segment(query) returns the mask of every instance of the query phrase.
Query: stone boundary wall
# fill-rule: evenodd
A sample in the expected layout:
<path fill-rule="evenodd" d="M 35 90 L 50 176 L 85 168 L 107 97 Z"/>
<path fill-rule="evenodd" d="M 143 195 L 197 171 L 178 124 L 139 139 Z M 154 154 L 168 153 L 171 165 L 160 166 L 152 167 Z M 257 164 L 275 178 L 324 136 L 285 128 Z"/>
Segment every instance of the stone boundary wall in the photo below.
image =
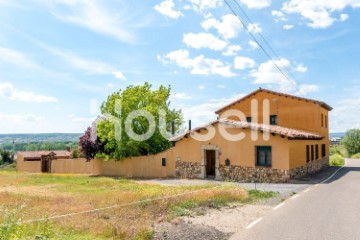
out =
<path fill-rule="evenodd" d="M 319 160 L 314 160 L 309 162 L 305 165 L 292 169 L 289 171 L 289 175 L 291 179 L 299 177 L 318 171 L 323 168 L 329 166 L 329 157 L 325 157 Z"/>
<path fill-rule="evenodd" d="M 203 174 L 202 173 L 202 167 L 199 163 L 189 162 L 185 162 L 177 160 L 175 166 L 175 173 L 176 177 L 181 178 L 186 178 L 190 179 L 199 178 L 204 178 L 200 176 Z"/>

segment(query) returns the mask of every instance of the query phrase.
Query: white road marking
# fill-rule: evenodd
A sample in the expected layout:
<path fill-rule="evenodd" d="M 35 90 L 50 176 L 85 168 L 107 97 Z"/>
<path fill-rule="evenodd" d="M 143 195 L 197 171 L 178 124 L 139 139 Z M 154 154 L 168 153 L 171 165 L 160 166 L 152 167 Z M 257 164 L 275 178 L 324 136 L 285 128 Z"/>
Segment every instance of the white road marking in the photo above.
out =
<path fill-rule="evenodd" d="M 285 205 L 285 203 L 283 202 L 279 204 L 272 209 L 275 210 Z"/>
<path fill-rule="evenodd" d="M 246 229 L 250 229 L 251 228 L 261 221 L 263 218 L 260 218 L 254 221 L 246 227 Z"/>
<path fill-rule="evenodd" d="M 311 190 L 310 189 L 310 188 L 307 189 L 302 192 L 305 193 Z"/>
<path fill-rule="evenodd" d="M 336 175 L 338 171 L 339 171 L 346 166 L 346 162 L 345 160 L 345 165 L 340 168 L 336 171 L 328 178 L 322 181 L 321 183 L 323 183 L 329 180 Z"/>
<path fill-rule="evenodd" d="M 295 194 L 297 195 L 292 196 L 291 199 L 295 199 L 300 196 L 298 195 L 300 194 Z"/>

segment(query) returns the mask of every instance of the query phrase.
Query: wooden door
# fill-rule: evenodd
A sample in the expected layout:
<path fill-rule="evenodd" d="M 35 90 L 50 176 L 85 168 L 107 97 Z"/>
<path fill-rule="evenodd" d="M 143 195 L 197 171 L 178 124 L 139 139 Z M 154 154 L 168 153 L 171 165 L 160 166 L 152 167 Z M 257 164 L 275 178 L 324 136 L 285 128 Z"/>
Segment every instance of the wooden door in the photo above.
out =
<path fill-rule="evenodd" d="M 216 154 L 215 150 L 206 150 L 206 170 L 207 176 L 215 176 L 215 166 L 216 158 Z"/>

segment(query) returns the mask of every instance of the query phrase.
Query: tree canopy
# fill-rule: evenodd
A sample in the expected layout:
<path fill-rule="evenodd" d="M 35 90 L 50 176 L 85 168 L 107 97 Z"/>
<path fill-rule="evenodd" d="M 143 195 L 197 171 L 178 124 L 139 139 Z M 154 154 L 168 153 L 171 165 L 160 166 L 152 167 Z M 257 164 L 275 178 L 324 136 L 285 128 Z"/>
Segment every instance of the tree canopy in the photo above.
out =
<path fill-rule="evenodd" d="M 350 129 L 352 130 L 348 130 L 343 140 L 342 139 L 342 144 L 344 145 L 350 156 L 351 156 L 355 154 L 360 153 L 360 129 Z"/>
<path fill-rule="evenodd" d="M 170 108 L 170 104 L 169 100 L 171 88 L 162 85 L 157 89 L 153 90 L 151 84 L 145 83 L 144 85 L 134 86 L 128 86 L 125 90 L 121 90 L 110 95 L 107 99 L 101 106 L 101 112 L 108 120 L 101 120 L 97 125 L 97 136 L 104 145 L 104 149 L 98 153 L 98 157 L 120 159 L 132 156 L 137 156 L 157 153 L 167 149 L 172 145 L 164 135 L 164 131 L 171 132 L 172 122 L 174 122 L 175 130 L 179 129 L 183 121 L 181 111 Z M 134 134 L 143 136 L 150 132 L 151 134 L 143 140 L 132 137 Z M 144 112 L 148 113 L 149 117 L 144 116 Z M 141 113 L 137 116 L 134 116 L 135 113 Z M 151 123 L 149 119 L 155 121 Z M 163 129 L 160 123 L 163 123 Z"/>

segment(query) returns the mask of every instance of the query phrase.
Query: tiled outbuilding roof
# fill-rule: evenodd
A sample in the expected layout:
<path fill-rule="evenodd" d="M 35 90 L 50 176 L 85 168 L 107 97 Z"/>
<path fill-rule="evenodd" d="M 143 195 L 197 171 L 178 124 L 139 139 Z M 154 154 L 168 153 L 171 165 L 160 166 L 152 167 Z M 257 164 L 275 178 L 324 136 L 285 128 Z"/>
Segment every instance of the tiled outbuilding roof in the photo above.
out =
<path fill-rule="evenodd" d="M 201 129 L 205 129 L 208 126 L 213 125 L 216 123 L 223 124 L 237 128 L 248 129 L 256 130 L 270 133 L 275 134 L 286 137 L 291 140 L 321 140 L 325 137 L 318 134 L 305 131 L 274 125 L 269 125 L 254 123 L 244 122 L 231 120 L 223 118 L 212 122 L 208 124 L 194 129 L 189 131 L 184 134 L 175 137 L 170 140 L 175 142 L 180 140 L 187 135 L 197 131 Z"/>
<path fill-rule="evenodd" d="M 18 154 L 21 154 L 24 158 L 25 159 L 34 159 L 41 158 L 42 155 L 49 155 L 50 153 L 54 153 L 56 157 L 57 158 L 62 157 L 67 158 L 71 156 L 71 152 L 67 151 L 63 150 L 65 151 L 26 151 L 18 152 Z"/>

